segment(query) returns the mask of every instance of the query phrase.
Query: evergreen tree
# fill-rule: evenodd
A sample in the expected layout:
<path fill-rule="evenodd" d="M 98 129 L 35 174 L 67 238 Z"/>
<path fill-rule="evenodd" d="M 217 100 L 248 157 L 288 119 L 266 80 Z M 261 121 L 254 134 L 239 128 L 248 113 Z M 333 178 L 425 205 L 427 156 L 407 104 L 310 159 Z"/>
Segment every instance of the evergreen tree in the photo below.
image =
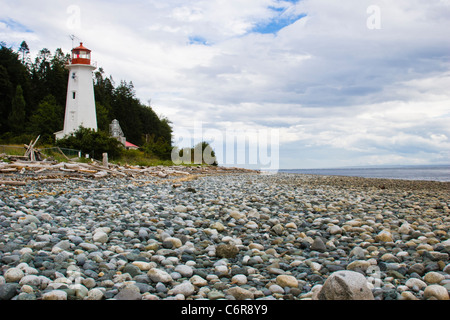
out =
<path fill-rule="evenodd" d="M 8 117 L 12 109 L 12 102 L 17 85 L 21 85 L 27 106 L 30 106 L 28 93 L 29 87 L 29 74 L 27 68 L 20 62 L 19 54 L 15 52 L 10 48 L 7 48 L 3 43 L 0 47 L 0 133 L 7 133 L 10 129 L 8 123 Z"/>
<path fill-rule="evenodd" d="M 60 48 L 57 48 L 50 62 L 50 67 L 48 71 L 47 80 L 47 84 L 51 94 L 56 98 L 57 103 L 61 105 L 65 105 L 67 92 L 68 80 L 69 71 L 65 67 L 65 65 L 68 61 L 70 56 L 64 54 Z"/>
<path fill-rule="evenodd" d="M 41 102 L 38 106 L 36 111 L 31 118 L 30 128 L 33 134 L 37 135 L 41 135 L 41 141 L 51 142 L 50 143 L 54 141 L 54 133 L 61 130 L 63 128 L 64 110 L 62 106 L 57 104 L 55 97 L 52 95 L 47 95 Z"/>
<path fill-rule="evenodd" d="M 8 123 L 4 120 L 8 118 L 7 117 L 11 109 L 10 107 L 11 103 L 12 87 L 7 70 L 4 66 L 0 65 L 0 129 L 2 133 L 7 132 L 8 128 Z"/>
<path fill-rule="evenodd" d="M 25 119 L 26 111 L 25 113 L 26 105 L 25 100 L 23 96 L 23 90 L 21 85 L 17 85 L 16 91 L 13 99 L 12 100 L 12 109 L 8 117 L 8 121 L 9 127 L 14 134 L 19 134 L 24 132 Z"/>
<path fill-rule="evenodd" d="M 22 55 L 22 64 L 26 65 L 27 56 L 30 52 L 28 45 L 26 42 L 27 41 L 22 41 L 22 42 L 19 48 L 19 51 Z"/>
<path fill-rule="evenodd" d="M 98 102 L 96 102 L 96 109 L 97 123 L 98 129 L 105 132 L 109 132 L 109 126 L 111 122 L 108 108 Z"/>

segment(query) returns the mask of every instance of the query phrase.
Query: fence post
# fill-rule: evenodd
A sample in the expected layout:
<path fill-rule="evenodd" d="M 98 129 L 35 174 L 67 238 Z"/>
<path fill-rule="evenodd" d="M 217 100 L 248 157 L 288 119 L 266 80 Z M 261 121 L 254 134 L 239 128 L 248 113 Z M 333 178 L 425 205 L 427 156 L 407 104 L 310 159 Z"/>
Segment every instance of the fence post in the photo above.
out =
<path fill-rule="evenodd" d="M 108 153 L 103 153 L 103 165 L 104 167 L 108 167 Z"/>

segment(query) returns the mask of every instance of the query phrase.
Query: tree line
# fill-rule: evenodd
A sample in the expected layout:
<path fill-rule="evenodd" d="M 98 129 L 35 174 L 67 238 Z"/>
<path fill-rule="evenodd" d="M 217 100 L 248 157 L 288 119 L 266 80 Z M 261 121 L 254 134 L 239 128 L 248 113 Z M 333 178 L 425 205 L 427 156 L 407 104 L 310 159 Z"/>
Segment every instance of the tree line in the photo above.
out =
<path fill-rule="evenodd" d="M 17 51 L 0 42 L 0 142 L 5 143 L 21 143 L 39 135 L 44 143 L 54 144 L 54 133 L 63 129 L 67 87 L 69 72 L 65 66 L 71 55 L 58 49 L 52 54 L 47 48 L 41 49 L 32 62 L 27 42 L 23 41 Z M 162 159 L 170 159 L 172 147 L 172 130 L 171 123 L 167 118 L 158 116 L 149 105 L 143 104 L 136 96 L 133 83 L 121 80 L 117 85 L 111 76 L 106 76 L 103 69 L 99 68 L 94 73 L 94 90 L 96 105 L 98 129 L 100 133 L 109 134 L 109 125 L 113 119 L 117 119 L 128 141 L 139 146 L 144 150 Z"/>

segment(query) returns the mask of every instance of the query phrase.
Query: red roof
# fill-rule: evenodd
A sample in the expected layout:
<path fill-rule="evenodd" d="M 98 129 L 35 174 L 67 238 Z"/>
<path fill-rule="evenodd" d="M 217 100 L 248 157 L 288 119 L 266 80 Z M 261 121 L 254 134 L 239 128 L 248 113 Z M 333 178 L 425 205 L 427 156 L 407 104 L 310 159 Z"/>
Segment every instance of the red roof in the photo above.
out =
<path fill-rule="evenodd" d="M 139 148 L 139 147 L 127 141 L 126 140 L 125 147 L 129 148 L 127 147 L 132 147 Z"/>
<path fill-rule="evenodd" d="M 80 46 L 77 47 L 72 49 L 73 50 L 79 50 L 91 52 L 91 50 L 86 48 L 87 47 L 84 47 L 82 42 L 80 42 Z"/>

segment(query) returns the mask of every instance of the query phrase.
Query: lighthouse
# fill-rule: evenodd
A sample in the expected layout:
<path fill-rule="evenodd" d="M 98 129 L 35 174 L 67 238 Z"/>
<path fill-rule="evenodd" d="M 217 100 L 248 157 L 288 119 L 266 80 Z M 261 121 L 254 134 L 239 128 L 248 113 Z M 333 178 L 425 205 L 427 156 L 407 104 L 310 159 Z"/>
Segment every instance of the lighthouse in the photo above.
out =
<path fill-rule="evenodd" d="M 65 136 L 73 133 L 78 130 L 80 126 L 97 131 L 97 126 L 96 111 L 94 93 L 93 79 L 92 72 L 97 68 L 91 64 L 91 50 L 84 47 L 82 42 L 79 46 L 72 49 L 71 61 L 67 66 L 69 74 L 65 113 L 64 126 L 64 130 L 55 133 L 56 139 L 61 139 Z"/>

